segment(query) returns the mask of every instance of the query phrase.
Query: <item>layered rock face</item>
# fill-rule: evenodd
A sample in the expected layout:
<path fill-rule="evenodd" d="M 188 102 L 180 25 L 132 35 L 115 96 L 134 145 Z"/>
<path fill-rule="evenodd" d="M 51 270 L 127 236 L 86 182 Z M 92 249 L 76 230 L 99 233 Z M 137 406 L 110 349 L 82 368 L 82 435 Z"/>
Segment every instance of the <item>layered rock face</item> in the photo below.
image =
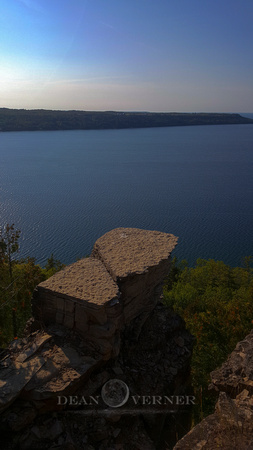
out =
<path fill-rule="evenodd" d="M 96 241 L 92 254 L 93 257 L 97 258 L 102 262 L 113 279 L 117 284 L 121 293 L 121 301 L 124 311 L 124 323 L 128 324 L 135 318 L 143 313 L 150 313 L 158 301 L 161 294 L 161 285 L 169 271 L 170 263 L 170 255 L 177 242 L 177 238 L 172 235 L 154 231 L 126 228 L 119 228 L 108 233 Z"/>
<path fill-rule="evenodd" d="M 191 335 L 185 330 L 184 323 L 178 316 L 164 307 L 160 301 L 162 282 L 168 273 L 170 265 L 170 254 L 178 240 L 172 235 L 159 232 L 125 228 L 118 228 L 101 237 L 94 245 L 92 256 L 69 266 L 38 286 L 34 293 L 32 303 L 34 317 L 27 324 L 26 337 L 13 341 L 1 355 L 0 368 L 0 422 L 1 442 L 4 448 L 22 449 L 49 448 L 74 450 L 143 449 L 164 449 L 167 438 L 162 438 L 162 429 L 170 426 L 165 424 L 168 406 L 161 404 L 162 395 L 181 395 L 188 389 L 190 362 L 193 340 Z M 102 391 L 106 382 L 115 379 L 127 385 L 131 395 L 128 407 L 113 409 L 102 399 Z M 146 412 L 146 399 L 150 400 L 157 397 L 159 410 Z M 74 395 L 83 400 L 81 406 L 73 400 L 64 401 Z M 145 400 L 140 405 L 138 399 Z M 169 414 L 169 424 L 173 418 Z"/>
<path fill-rule="evenodd" d="M 189 380 L 190 360 L 193 342 L 192 337 L 184 328 L 184 324 L 180 317 L 165 308 L 162 304 L 158 304 L 143 326 L 137 343 L 132 343 L 131 335 L 126 334 L 122 340 L 122 345 L 118 356 L 102 363 L 100 355 L 93 352 L 88 353 L 85 339 L 73 331 L 61 325 L 50 325 L 44 330 L 38 330 L 28 334 L 25 338 L 12 342 L 8 350 L 0 363 L 0 430 L 2 447 L 20 450 L 40 448 L 74 450 L 130 450 L 160 450 L 168 448 L 166 443 L 175 442 L 177 434 L 177 421 L 187 427 L 185 411 L 179 418 L 177 410 L 171 411 L 172 405 L 166 406 L 143 404 L 143 399 L 156 398 L 160 399 L 163 395 L 181 395 L 185 392 L 189 393 Z M 106 382 L 116 379 L 128 384 L 131 396 L 128 403 L 121 408 L 109 408 L 102 400 L 101 395 L 102 389 Z M 99 404 L 93 402 L 98 398 Z M 164 408 L 157 411 L 155 407 Z M 136 405 L 136 399 L 140 399 Z"/>
<path fill-rule="evenodd" d="M 39 284 L 34 293 L 32 304 L 34 317 L 47 325 L 54 323 L 60 324 L 76 331 L 83 336 L 93 349 L 101 353 L 105 360 L 118 355 L 120 346 L 120 332 L 137 318 L 136 333 L 137 338 L 143 324 L 159 300 L 162 292 L 162 284 L 169 271 L 170 263 L 170 255 L 177 242 L 177 238 L 170 234 L 153 231 L 130 228 L 118 228 L 107 233 L 96 241 L 90 258 L 87 258 L 69 266 L 46 281 Z"/>
<path fill-rule="evenodd" d="M 211 382 L 209 389 L 215 393 L 219 394 L 214 413 L 206 418 L 177 443 L 174 450 L 183 450 L 202 449 L 208 450 L 221 448 L 227 450 L 235 449 L 248 450 L 253 448 L 253 329 L 250 334 L 242 341 L 238 343 L 235 349 L 224 364 L 218 369 L 211 373 Z"/>
<path fill-rule="evenodd" d="M 119 330 L 123 319 L 122 312 L 122 306 L 119 302 L 120 293 L 118 287 L 108 273 L 104 266 L 100 261 L 93 258 L 87 258 L 67 267 L 63 270 L 57 273 L 46 281 L 39 284 L 33 294 L 32 307 L 34 317 L 43 323 L 47 326 L 51 324 L 59 324 L 76 331 L 89 342 L 91 349 L 100 352 L 105 360 L 117 353 L 119 349 L 118 335 L 117 330 Z"/>

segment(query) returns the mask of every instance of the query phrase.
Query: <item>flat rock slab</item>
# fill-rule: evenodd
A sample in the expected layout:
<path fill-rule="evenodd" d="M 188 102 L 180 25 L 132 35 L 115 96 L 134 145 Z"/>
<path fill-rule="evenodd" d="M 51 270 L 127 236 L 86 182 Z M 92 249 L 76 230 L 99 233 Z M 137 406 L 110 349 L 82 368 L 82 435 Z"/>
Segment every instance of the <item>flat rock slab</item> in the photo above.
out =
<path fill-rule="evenodd" d="M 19 395 L 22 390 L 28 383 L 31 379 L 40 369 L 45 363 L 45 359 L 40 356 L 35 356 L 28 361 L 23 363 L 16 362 L 9 359 L 2 363 L 0 369 L 0 412 L 7 408 Z"/>
<path fill-rule="evenodd" d="M 38 285 L 39 289 L 43 289 L 49 291 L 56 292 L 66 298 L 67 297 L 76 301 L 82 301 L 99 306 L 118 298 L 118 287 L 111 278 L 103 264 L 99 260 L 89 257 L 68 266 L 45 281 Z"/>
<path fill-rule="evenodd" d="M 30 344 L 31 345 L 28 344 L 26 348 L 18 355 L 15 361 L 18 362 L 23 362 L 30 358 L 33 354 L 37 352 L 43 345 L 52 339 L 52 336 L 46 333 L 41 333 L 43 334 L 38 334 L 35 341 Z"/>
<path fill-rule="evenodd" d="M 116 228 L 99 238 L 94 245 L 92 256 L 98 258 L 102 261 L 115 282 L 119 278 L 124 278 L 132 274 L 141 274 L 148 270 L 149 267 L 157 266 L 163 260 L 167 260 L 177 243 L 177 237 L 171 234 L 155 231 L 145 230 L 134 228 Z"/>
<path fill-rule="evenodd" d="M 36 388 L 33 385 L 29 392 L 27 392 L 25 398 L 31 400 L 38 400 L 38 401 L 51 399 L 55 398 L 59 395 L 64 395 L 69 394 L 76 391 L 76 390 L 82 383 L 88 379 L 92 371 L 96 369 L 101 363 L 101 361 L 95 359 L 87 356 L 82 358 L 78 367 L 67 366 L 61 367 L 61 370 L 53 377 L 47 382 L 40 386 Z"/>

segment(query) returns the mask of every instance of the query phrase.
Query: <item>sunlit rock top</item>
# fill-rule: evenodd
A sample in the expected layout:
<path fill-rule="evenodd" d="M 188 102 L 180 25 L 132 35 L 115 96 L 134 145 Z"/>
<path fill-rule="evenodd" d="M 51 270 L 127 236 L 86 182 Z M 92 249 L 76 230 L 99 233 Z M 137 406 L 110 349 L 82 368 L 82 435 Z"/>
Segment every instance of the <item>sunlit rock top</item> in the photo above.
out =
<path fill-rule="evenodd" d="M 87 302 L 93 303 L 97 305 L 101 305 L 117 297 L 118 295 L 118 287 L 111 277 L 101 261 L 93 258 L 86 258 L 68 266 L 45 281 L 40 283 L 39 287 L 50 291 L 57 292 L 61 295 Z"/>
<path fill-rule="evenodd" d="M 157 266 L 162 260 L 167 260 L 177 243 L 177 239 L 174 235 L 157 231 L 153 231 L 134 228 L 118 228 L 112 230 L 101 237 L 96 242 L 93 249 L 92 255 L 100 259 L 103 263 L 115 281 L 119 278 L 123 278 L 131 274 L 139 274 L 144 272 L 150 267 Z"/>

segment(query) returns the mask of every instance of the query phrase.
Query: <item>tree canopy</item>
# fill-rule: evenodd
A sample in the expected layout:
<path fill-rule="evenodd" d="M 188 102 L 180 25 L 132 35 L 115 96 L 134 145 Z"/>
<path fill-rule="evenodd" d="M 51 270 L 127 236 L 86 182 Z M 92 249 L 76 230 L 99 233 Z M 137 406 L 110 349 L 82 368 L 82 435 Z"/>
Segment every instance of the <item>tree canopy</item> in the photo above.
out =
<path fill-rule="evenodd" d="M 246 257 L 244 267 L 231 267 L 220 261 L 198 259 L 195 267 L 188 267 L 184 264 L 178 267 L 174 258 L 171 274 L 164 292 L 164 301 L 167 306 L 173 308 L 185 321 L 186 327 L 195 337 L 195 344 L 192 359 L 192 380 L 195 388 L 200 388 L 207 405 L 204 409 L 208 412 L 208 404 L 209 400 L 207 389 L 210 378 L 210 372 L 219 367 L 233 350 L 238 342 L 244 338 L 253 327 L 253 272 L 250 267 L 251 257 Z"/>

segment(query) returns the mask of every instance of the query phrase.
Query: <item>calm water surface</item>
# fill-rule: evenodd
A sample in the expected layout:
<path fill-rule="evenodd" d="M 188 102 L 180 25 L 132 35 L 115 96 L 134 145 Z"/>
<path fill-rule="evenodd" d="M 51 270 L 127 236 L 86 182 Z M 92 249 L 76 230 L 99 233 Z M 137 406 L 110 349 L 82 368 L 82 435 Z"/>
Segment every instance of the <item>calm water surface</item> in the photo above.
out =
<path fill-rule="evenodd" d="M 85 131 L 19 132 L 0 133 L 0 224 L 13 223 L 22 230 L 20 256 L 34 256 L 38 263 L 44 264 L 51 253 L 66 264 L 73 262 L 79 257 L 89 254 L 96 239 L 109 230 L 118 227 L 134 227 L 157 230 L 172 233 L 179 237 L 179 243 L 174 253 L 179 258 L 186 258 L 192 265 L 198 257 L 220 259 L 231 265 L 241 264 L 242 258 L 253 253 L 253 125 L 225 125 L 221 126 L 205 126 L 117 130 Z"/>

